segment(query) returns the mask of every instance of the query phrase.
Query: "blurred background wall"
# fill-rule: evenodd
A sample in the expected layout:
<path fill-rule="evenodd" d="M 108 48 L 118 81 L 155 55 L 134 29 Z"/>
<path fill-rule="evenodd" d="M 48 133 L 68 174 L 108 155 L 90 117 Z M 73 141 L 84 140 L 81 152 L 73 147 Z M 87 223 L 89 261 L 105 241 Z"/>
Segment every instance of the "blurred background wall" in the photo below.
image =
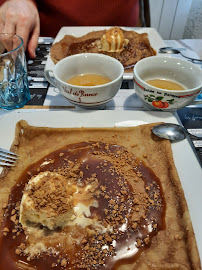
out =
<path fill-rule="evenodd" d="M 195 39 L 202 38 L 202 0 L 192 0 L 192 3 L 185 28 L 183 36 L 183 38 L 188 39 L 190 38 Z"/>
<path fill-rule="evenodd" d="M 166 40 L 171 39 L 197 39 L 202 38 L 202 0 L 149 0 L 150 6 L 151 27 L 153 27 L 158 31 L 162 38 Z"/>

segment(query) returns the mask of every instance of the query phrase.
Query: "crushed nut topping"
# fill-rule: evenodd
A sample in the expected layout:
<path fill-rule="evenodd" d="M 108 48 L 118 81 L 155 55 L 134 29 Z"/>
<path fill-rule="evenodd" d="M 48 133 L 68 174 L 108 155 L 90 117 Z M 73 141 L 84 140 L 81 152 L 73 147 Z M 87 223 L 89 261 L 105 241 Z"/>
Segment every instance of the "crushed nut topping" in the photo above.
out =
<path fill-rule="evenodd" d="M 71 208 L 74 212 L 66 226 L 52 229 L 39 225 L 28 224 L 28 228 L 23 228 L 19 221 L 20 201 L 16 204 L 9 208 L 11 227 L 4 227 L 3 232 L 7 238 L 10 234 L 17 239 L 24 234 L 26 239 L 16 246 L 15 253 L 21 260 L 25 257 L 27 262 L 36 259 L 41 260 L 51 258 L 49 266 L 53 268 L 59 266 L 63 269 L 94 269 L 100 269 L 105 265 L 116 263 L 120 250 L 124 250 L 122 257 L 127 251 L 137 250 L 141 251 L 141 247 L 149 245 L 152 235 L 156 234 L 159 230 L 164 211 L 162 193 L 157 179 L 146 180 L 144 176 L 144 170 L 148 170 L 143 165 L 139 166 L 140 161 L 124 147 L 98 142 L 85 142 L 61 149 L 58 153 L 58 158 L 54 153 L 54 158 L 50 155 L 41 160 L 41 164 L 29 168 L 26 181 L 30 181 L 30 176 L 34 177 L 48 171 L 41 181 L 30 187 L 25 184 L 24 191 L 32 200 L 35 208 L 41 211 L 45 209 L 49 212 L 54 211 L 56 217 Z M 54 160 L 54 162 L 45 163 L 48 160 Z M 72 188 L 67 189 L 66 183 Z M 63 181 L 60 181 L 59 177 L 63 177 Z M 40 167 L 43 161 L 44 165 Z"/>

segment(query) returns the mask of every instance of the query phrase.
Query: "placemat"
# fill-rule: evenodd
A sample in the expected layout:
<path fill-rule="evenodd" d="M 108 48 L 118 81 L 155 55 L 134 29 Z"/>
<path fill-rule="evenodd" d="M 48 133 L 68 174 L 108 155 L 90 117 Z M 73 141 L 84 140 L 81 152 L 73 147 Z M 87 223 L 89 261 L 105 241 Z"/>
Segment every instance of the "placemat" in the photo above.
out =
<path fill-rule="evenodd" d="M 53 38 L 47 37 L 41 38 L 39 40 L 39 44 L 36 53 L 36 60 L 27 59 L 28 69 L 29 89 L 30 87 L 31 100 L 25 105 L 29 105 L 30 107 L 37 108 L 37 106 L 44 106 L 44 108 L 50 107 L 53 108 L 61 108 L 67 109 L 80 110 L 80 108 L 76 107 L 70 103 L 60 94 L 58 89 L 50 85 L 48 81 L 44 78 L 44 70 L 47 58 L 48 55 L 53 42 Z M 140 110 L 142 109 L 147 110 L 141 101 L 137 96 L 134 89 L 133 80 L 124 80 L 122 84 L 121 88 L 115 97 L 109 102 L 100 109 L 109 110 Z M 178 111 L 179 117 L 182 123 L 191 133 L 196 134 L 202 134 L 202 107 L 194 106 L 189 106 L 185 108 Z M 190 137 L 193 148 L 197 155 L 202 167 L 202 140 L 196 140 Z M 167 47 L 168 46 L 179 48 L 183 47 L 181 43 L 177 41 L 171 40 L 164 41 Z M 195 99 L 202 101 L 202 93 Z M 173 55 L 173 57 L 181 58 L 185 59 L 181 55 Z M 195 63 L 198 65 L 202 68 L 202 63 Z"/>

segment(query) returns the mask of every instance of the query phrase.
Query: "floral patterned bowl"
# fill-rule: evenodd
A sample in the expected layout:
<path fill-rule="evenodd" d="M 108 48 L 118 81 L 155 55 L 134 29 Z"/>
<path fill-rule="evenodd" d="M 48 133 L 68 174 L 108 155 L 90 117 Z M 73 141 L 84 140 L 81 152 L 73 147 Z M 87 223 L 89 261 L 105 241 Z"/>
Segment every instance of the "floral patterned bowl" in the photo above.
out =
<path fill-rule="evenodd" d="M 186 60 L 171 57 L 159 56 L 152 56 L 141 60 L 135 65 L 133 73 L 134 77 L 134 86 L 137 94 L 141 100 L 151 108 L 159 110 L 172 111 L 177 110 L 192 103 L 193 101 L 200 92 L 202 88 L 202 70 L 196 65 Z M 152 79 L 163 79 L 175 82 L 179 84 L 184 86 L 185 90 L 169 90 L 155 87 L 145 82 Z"/>

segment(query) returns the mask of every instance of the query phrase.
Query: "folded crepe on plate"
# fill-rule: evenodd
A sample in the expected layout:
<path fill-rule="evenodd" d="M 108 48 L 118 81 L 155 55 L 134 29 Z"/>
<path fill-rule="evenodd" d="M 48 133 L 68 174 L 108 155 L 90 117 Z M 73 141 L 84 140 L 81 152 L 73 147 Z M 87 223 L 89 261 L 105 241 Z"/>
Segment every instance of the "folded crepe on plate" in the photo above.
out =
<path fill-rule="evenodd" d="M 11 150 L 19 154 L 19 161 L 15 167 L 3 171 L 0 181 L 0 218 L 1 222 L 0 239 L 0 270 L 15 269 L 111 269 L 126 270 L 135 269 L 140 270 L 201 269 L 198 251 L 190 217 L 181 184 L 174 164 L 170 142 L 159 138 L 152 134 L 151 128 L 156 124 L 151 124 L 125 128 L 49 128 L 29 126 L 27 122 L 21 120 L 16 127 L 16 135 Z"/>
<path fill-rule="evenodd" d="M 71 35 L 65 35 L 63 39 L 56 43 L 52 46 L 50 51 L 51 57 L 54 63 L 56 63 L 62 59 L 68 56 L 80 53 L 102 53 L 113 57 L 119 60 L 123 65 L 126 70 L 131 69 L 140 59 L 151 56 L 156 55 L 156 51 L 152 48 L 150 43 L 148 37 L 147 33 L 140 34 L 134 31 L 126 31 L 118 27 L 113 27 L 108 30 L 94 31 L 80 37 L 76 37 Z"/>

